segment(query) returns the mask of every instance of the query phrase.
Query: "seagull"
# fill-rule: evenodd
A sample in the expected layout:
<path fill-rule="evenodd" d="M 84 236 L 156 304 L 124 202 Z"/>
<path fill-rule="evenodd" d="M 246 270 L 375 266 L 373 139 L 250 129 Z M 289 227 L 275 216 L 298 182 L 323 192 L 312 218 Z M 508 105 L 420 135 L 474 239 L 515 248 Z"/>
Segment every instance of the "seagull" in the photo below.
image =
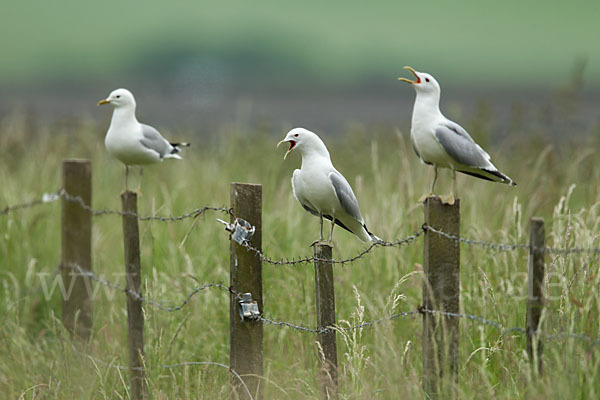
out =
<path fill-rule="evenodd" d="M 127 188 L 128 167 L 134 165 L 140 166 L 140 177 L 144 165 L 161 162 L 166 158 L 182 159 L 179 154 L 182 147 L 188 147 L 189 143 L 175 143 L 167 141 L 155 128 L 138 122 L 135 115 L 136 103 L 133 95 L 129 90 L 121 88 L 111 92 L 107 98 L 99 101 L 97 105 L 111 104 L 114 108 L 110 125 L 105 138 L 105 147 L 110 154 L 125 164 L 126 170 L 125 179 Z"/>
<path fill-rule="evenodd" d="M 331 161 L 329 153 L 325 145 L 318 135 L 303 128 L 295 128 L 288 132 L 285 138 L 278 143 L 277 147 L 285 142 L 289 143 L 289 148 L 284 157 L 284 161 L 292 150 L 298 149 L 302 156 L 302 162 L 301 169 L 296 169 L 291 180 L 293 195 L 306 211 L 320 218 L 320 241 L 323 241 L 323 217 L 331 221 L 331 230 L 329 239 L 331 243 L 335 224 L 354 234 L 363 242 L 382 242 L 379 238 L 368 231 L 360 212 L 358 202 L 348 181 L 334 167 Z"/>
<path fill-rule="evenodd" d="M 403 68 L 411 72 L 417 79 L 413 81 L 405 78 L 397 78 L 412 85 L 417 93 L 413 111 L 410 136 L 413 149 L 423 163 L 434 166 L 434 176 L 430 194 L 422 197 L 420 201 L 433 194 L 438 174 L 438 168 L 447 168 L 452 170 L 453 176 L 453 188 L 451 194 L 446 196 L 441 196 L 443 203 L 454 204 L 454 194 L 456 190 L 456 171 L 477 177 L 486 180 L 503 183 L 513 186 L 517 184 L 510 178 L 499 170 L 491 163 L 489 154 L 482 149 L 471 137 L 465 129 L 456 123 L 446 118 L 440 111 L 439 104 L 441 90 L 437 81 L 429 74 L 415 71 L 412 67 L 407 66 Z"/>

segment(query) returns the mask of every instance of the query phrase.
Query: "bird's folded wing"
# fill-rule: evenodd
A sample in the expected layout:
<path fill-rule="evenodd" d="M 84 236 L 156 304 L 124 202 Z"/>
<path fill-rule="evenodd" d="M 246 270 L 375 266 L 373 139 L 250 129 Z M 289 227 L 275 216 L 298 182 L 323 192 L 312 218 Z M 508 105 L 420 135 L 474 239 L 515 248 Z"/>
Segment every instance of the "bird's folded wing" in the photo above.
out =
<path fill-rule="evenodd" d="M 161 158 L 163 157 L 171 151 L 172 147 L 160 134 L 156 129 L 148 125 L 141 124 L 142 128 L 142 132 L 143 138 L 139 140 L 145 147 L 158 153 Z"/>
<path fill-rule="evenodd" d="M 361 222 L 363 221 L 359 208 L 358 202 L 353 192 L 351 187 L 345 178 L 337 171 L 329 172 L 329 178 L 334 188 L 337 197 L 342 207 L 347 214 Z"/>
<path fill-rule="evenodd" d="M 476 144 L 466 131 L 460 125 L 452 123 L 453 124 L 443 124 L 438 126 L 435 131 L 435 137 L 450 157 L 457 162 L 467 166 L 483 168 L 491 166 L 490 157 L 480 146 Z"/>

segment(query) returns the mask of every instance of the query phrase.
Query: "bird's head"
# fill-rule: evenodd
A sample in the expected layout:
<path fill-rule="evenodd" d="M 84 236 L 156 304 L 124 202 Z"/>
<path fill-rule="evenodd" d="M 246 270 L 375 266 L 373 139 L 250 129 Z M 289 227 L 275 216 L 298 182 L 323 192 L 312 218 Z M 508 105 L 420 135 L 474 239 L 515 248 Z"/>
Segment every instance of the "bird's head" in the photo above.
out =
<path fill-rule="evenodd" d="M 289 143 L 289 147 L 284 156 L 284 160 L 292 150 L 297 149 L 303 153 L 306 151 L 315 151 L 328 154 L 326 147 L 320 138 L 314 133 L 303 128 L 294 128 L 287 133 L 286 137 L 277 144 L 277 147 L 283 143 Z"/>
<path fill-rule="evenodd" d="M 415 71 L 411 66 L 405 66 L 404 69 L 408 70 L 417 78 L 413 81 L 409 79 L 401 77 L 397 79 L 406 82 L 412 85 L 415 89 L 417 93 L 425 93 L 440 94 L 440 87 L 438 83 L 433 76 L 429 74 L 421 72 Z"/>
<path fill-rule="evenodd" d="M 117 108 L 127 106 L 135 106 L 135 100 L 133 95 L 130 91 L 126 89 L 121 88 L 115 90 L 111 92 L 107 98 L 99 101 L 98 104 L 100 106 L 106 104 L 110 104 Z"/>

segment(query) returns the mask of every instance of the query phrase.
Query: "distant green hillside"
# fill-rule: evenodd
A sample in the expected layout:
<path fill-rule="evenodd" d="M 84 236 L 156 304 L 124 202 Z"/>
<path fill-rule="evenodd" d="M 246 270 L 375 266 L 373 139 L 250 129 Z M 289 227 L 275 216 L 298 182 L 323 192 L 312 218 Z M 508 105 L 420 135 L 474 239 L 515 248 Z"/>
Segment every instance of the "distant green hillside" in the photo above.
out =
<path fill-rule="evenodd" d="M 600 1 L 579 1 L 568 3 L 558 1 L 448 2 L 349 1 L 341 2 L 222 1 L 218 2 L 148 0 L 143 2 L 107 0 L 96 2 L 60 0 L 52 2 L 4 2 L 0 18 L 0 47 L 4 53 L 0 67 L 0 84 L 25 82 L 34 84 L 49 79 L 83 79 L 92 81 L 126 73 L 151 73 L 189 59 L 208 59 L 229 70 L 239 79 L 263 79 L 291 77 L 336 85 L 382 77 L 396 78 L 405 64 L 439 74 L 456 83 L 469 84 L 544 86 L 565 80 L 575 60 L 580 56 L 588 59 L 587 83 L 600 87 L 600 23 Z"/>

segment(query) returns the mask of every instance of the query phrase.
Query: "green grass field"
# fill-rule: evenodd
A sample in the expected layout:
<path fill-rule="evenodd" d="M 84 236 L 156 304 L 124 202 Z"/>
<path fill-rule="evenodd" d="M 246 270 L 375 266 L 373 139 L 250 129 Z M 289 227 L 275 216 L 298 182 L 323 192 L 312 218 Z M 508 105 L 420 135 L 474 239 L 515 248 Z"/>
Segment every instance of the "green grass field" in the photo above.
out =
<path fill-rule="evenodd" d="M 46 302 L 39 277 L 51 280 L 60 258 L 60 204 L 56 202 L 0 216 L 0 316 L 0 391 L 4 398 L 43 399 L 129 398 L 127 372 L 114 367 L 128 364 L 125 297 L 100 286 L 94 306 L 94 331 L 88 346 L 72 342 L 60 323 L 61 301 L 58 291 Z M 497 166 L 518 182 L 516 189 L 459 176 L 462 217 L 461 231 L 464 237 L 507 243 L 527 243 L 529 217 L 545 217 L 548 245 L 559 247 L 598 247 L 598 224 L 600 220 L 600 168 L 595 150 L 599 144 L 595 134 L 582 142 L 551 146 L 541 134 L 520 131 L 516 126 L 503 143 L 486 146 Z M 292 197 L 290 182 L 291 172 L 301 164 L 297 154 L 283 161 L 283 150 L 274 147 L 286 132 L 247 130 L 242 125 L 224 126 L 217 137 L 197 142 L 190 131 L 188 139 L 194 143 L 185 153 L 185 160 L 146 168 L 143 180 L 139 214 L 178 215 L 204 205 L 227 206 L 231 181 L 263 184 L 263 250 L 274 258 L 311 255 L 310 243 L 318 237 L 319 221 L 304 211 Z M 462 399 L 566 398 L 593 399 L 600 395 L 600 347 L 578 340 L 545 341 L 544 351 L 545 374 L 533 381 L 522 334 L 502 336 L 497 329 L 461 320 L 458 397 Z M 106 127 L 90 121 L 66 121 L 31 133 L 31 123 L 14 114 L 0 125 L 1 207 L 34 199 L 59 188 L 61 161 L 66 158 L 90 158 L 93 163 L 93 208 L 119 209 L 125 168 L 117 161 L 107 157 L 102 143 Z M 153 398 L 229 398 L 228 370 L 211 365 L 164 369 L 159 366 L 190 361 L 207 361 L 228 364 L 228 293 L 217 289 L 198 293 L 182 311 L 171 313 L 145 306 L 146 326 L 147 383 Z M 423 222 L 423 210 L 417 199 L 427 191 L 433 171 L 419 164 L 409 145 L 408 133 L 388 128 L 366 131 L 358 127 L 335 139 L 325 137 L 334 163 L 352 184 L 370 230 L 387 240 L 402 238 L 419 229 Z M 229 243 L 226 232 L 214 219 L 223 215 L 209 213 L 202 218 L 175 223 L 140 223 L 144 293 L 167 304 L 176 304 L 200 282 L 229 282 Z M 421 318 L 408 317 L 338 337 L 341 399 L 421 398 Z M 421 238 L 409 247 L 378 249 L 353 264 L 335 268 L 337 318 L 342 326 L 414 309 L 421 304 L 423 242 Z M 461 310 L 496 321 L 507 327 L 524 326 L 528 256 L 525 251 L 496 252 L 477 247 L 461 247 Z M 558 255 L 547 258 L 547 307 L 543 322 L 544 333 L 574 332 L 597 339 L 600 326 L 600 280 L 597 255 Z M 265 326 L 265 399 L 320 398 L 315 378 L 318 365 L 315 337 L 286 328 Z M 265 316 L 308 326 L 315 326 L 313 266 L 279 267 L 263 266 Z M 94 217 L 93 240 L 93 271 L 109 280 L 124 284 L 121 220 L 116 216 Z M 334 258 L 352 256 L 365 245 L 340 229 L 335 232 Z M 449 189 L 449 174 L 441 173 L 439 192 Z"/>

